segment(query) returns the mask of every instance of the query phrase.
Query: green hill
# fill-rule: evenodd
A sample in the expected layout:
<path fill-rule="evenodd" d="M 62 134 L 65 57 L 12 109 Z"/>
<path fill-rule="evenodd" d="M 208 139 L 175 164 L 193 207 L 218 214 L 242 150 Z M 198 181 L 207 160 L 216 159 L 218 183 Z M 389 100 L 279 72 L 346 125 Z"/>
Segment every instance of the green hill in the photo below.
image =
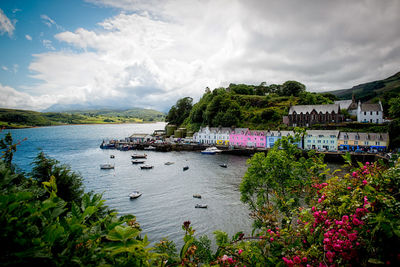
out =
<path fill-rule="evenodd" d="M 69 124 L 91 124 L 114 123 L 130 123 L 141 122 L 164 121 L 166 115 L 161 112 L 153 110 L 147 109 L 133 108 L 135 109 L 123 110 L 104 110 L 82 111 L 60 112 L 39 112 L 26 110 L 6 109 L 0 109 L 0 126 L 7 128 L 18 128 L 42 126 L 47 126 Z"/>
<path fill-rule="evenodd" d="M 370 101 L 376 98 L 382 98 L 386 95 L 400 95 L 400 71 L 394 75 L 385 79 L 366 83 L 355 86 L 349 89 L 338 90 L 329 92 L 334 95 L 341 99 L 351 99 L 353 93 L 355 95 L 357 100 L 366 101 Z"/>

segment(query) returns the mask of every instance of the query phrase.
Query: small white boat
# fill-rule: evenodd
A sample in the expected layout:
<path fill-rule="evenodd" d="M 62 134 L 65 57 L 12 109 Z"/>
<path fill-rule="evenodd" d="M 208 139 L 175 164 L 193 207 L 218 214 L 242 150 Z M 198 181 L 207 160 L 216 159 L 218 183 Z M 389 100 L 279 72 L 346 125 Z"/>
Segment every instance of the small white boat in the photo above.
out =
<path fill-rule="evenodd" d="M 144 165 L 139 167 L 142 169 L 151 169 L 155 166 L 149 165 Z"/>
<path fill-rule="evenodd" d="M 166 162 L 163 164 L 167 165 L 171 165 L 175 163 L 173 162 Z"/>
<path fill-rule="evenodd" d="M 201 195 L 199 194 L 195 194 L 194 193 L 193 198 L 201 198 Z"/>
<path fill-rule="evenodd" d="M 147 155 L 145 154 L 134 154 L 130 156 L 133 158 L 131 159 L 143 158 L 147 158 Z"/>
<path fill-rule="evenodd" d="M 131 160 L 132 164 L 142 164 L 146 161 L 142 160 L 132 160 L 132 162 Z"/>
<path fill-rule="evenodd" d="M 134 199 L 139 197 L 143 194 L 142 193 L 138 191 L 134 191 L 130 194 L 129 195 L 130 199 Z"/>
<path fill-rule="evenodd" d="M 217 149 L 219 148 L 213 147 L 209 147 L 204 150 L 200 152 L 203 154 L 214 154 L 222 152 L 222 150 Z"/>
<path fill-rule="evenodd" d="M 207 208 L 207 205 L 203 204 L 197 204 L 196 203 L 195 208 Z"/>
<path fill-rule="evenodd" d="M 149 147 L 145 147 L 144 150 L 156 150 L 156 147 L 152 146 L 147 146 Z"/>
<path fill-rule="evenodd" d="M 220 167 L 227 168 L 227 164 L 219 164 Z"/>
<path fill-rule="evenodd" d="M 114 169 L 114 165 L 112 164 L 106 163 L 108 164 L 102 164 L 100 165 L 100 169 Z"/>

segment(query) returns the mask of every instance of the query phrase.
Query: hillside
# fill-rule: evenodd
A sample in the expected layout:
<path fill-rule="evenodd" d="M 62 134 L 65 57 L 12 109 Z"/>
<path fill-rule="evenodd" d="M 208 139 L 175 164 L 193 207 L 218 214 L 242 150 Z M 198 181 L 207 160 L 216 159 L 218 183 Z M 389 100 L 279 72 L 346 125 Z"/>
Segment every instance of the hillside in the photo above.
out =
<path fill-rule="evenodd" d="M 117 123 L 132 123 L 139 122 L 164 121 L 165 115 L 162 113 L 154 110 L 135 108 L 134 109 L 124 110 L 104 110 L 82 111 L 60 112 L 39 112 L 26 110 L 4 109 L 0 109 L 0 127 L 11 128 L 18 128 L 42 126 L 47 126 L 69 124 L 94 124 Z"/>
<path fill-rule="evenodd" d="M 349 89 L 345 89 L 333 91 L 328 92 L 334 95 L 341 99 L 351 99 L 353 93 L 355 95 L 357 100 L 366 101 L 372 101 L 377 98 L 387 98 L 386 96 L 400 95 L 400 71 L 394 75 L 382 80 L 379 80 L 358 85 L 353 87 Z"/>

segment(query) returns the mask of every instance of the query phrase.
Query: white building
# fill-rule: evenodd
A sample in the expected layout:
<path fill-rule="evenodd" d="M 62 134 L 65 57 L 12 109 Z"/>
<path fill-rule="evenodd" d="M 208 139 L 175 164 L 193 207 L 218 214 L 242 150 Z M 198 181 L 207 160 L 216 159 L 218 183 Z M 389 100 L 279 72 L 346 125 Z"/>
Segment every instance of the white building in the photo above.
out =
<path fill-rule="evenodd" d="M 357 120 L 358 122 L 367 123 L 383 123 L 383 108 L 380 100 L 378 104 L 362 104 L 359 100 L 358 104 L 357 113 Z"/>
<path fill-rule="evenodd" d="M 231 128 L 225 127 L 211 127 L 205 126 L 207 127 L 201 127 L 200 130 L 193 135 L 193 141 L 199 143 L 199 144 L 222 145 L 229 145 L 229 136 L 231 132 Z"/>
<path fill-rule="evenodd" d="M 317 150 L 323 150 L 336 151 L 338 147 L 338 144 L 339 130 L 307 130 L 306 134 L 304 137 L 304 149 L 308 149 L 308 150 L 312 149 Z"/>

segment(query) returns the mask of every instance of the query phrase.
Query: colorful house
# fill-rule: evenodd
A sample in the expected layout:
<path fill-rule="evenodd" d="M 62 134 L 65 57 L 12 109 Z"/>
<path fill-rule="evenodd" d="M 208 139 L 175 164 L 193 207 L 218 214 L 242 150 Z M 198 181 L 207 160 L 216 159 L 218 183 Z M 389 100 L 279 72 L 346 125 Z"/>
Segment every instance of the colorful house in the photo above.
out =
<path fill-rule="evenodd" d="M 357 120 L 358 122 L 367 123 L 375 123 L 380 124 L 378 123 L 383 123 L 383 108 L 381 102 L 374 104 L 365 103 L 363 104 L 359 101 L 358 105 L 357 114 Z"/>
<path fill-rule="evenodd" d="M 295 135 L 293 131 L 269 131 L 267 132 L 266 133 L 266 147 L 268 148 L 272 148 L 277 140 L 282 138 L 282 136 L 287 136 L 285 137 L 294 136 Z M 300 148 L 302 148 L 302 142 L 300 141 L 295 143 L 298 144 L 296 145 Z"/>
<path fill-rule="evenodd" d="M 248 128 L 236 128 L 230 133 L 229 138 L 229 143 L 231 146 L 238 147 L 246 147 L 247 145 L 247 137 L 246 135 L 249 130 Z"/>
<path fill-rule="evenodd" d="M 205 126 L 207 127 L 201 127 L 199 131 L 193 135 L 193 140 L 198 143 L 200 144 L 221 145 L 229 145 L 229 137 L 231 130 L 230 128 L 217 127 L 211 127 Z"/>
<path fill-rule="evenodd" d="M 250 130 L 246 132 L 246 147 L 252 147 L 265 148 L 266 146 L 266 132 L 262 131 L 250 131 Z"/>
<path fill-rule="evenodd" d="M 308 149 L 308 150 L 312 149 L 317 150 L 323 150 L 336 151 L 338 148 L 338 143 L 339 131 L 337 130 L 308 130 L 304 138 L 304 149 Z"/>
<path fill-rule="evenodd" d="M 356 151 L 356 150 L 369 151 L 386 151 L 389 144 L 389 137 L 388 133 L 368 133 L 346 132 L 341 132 L 338 139 L 338 144 L 339 150 Z"/>

